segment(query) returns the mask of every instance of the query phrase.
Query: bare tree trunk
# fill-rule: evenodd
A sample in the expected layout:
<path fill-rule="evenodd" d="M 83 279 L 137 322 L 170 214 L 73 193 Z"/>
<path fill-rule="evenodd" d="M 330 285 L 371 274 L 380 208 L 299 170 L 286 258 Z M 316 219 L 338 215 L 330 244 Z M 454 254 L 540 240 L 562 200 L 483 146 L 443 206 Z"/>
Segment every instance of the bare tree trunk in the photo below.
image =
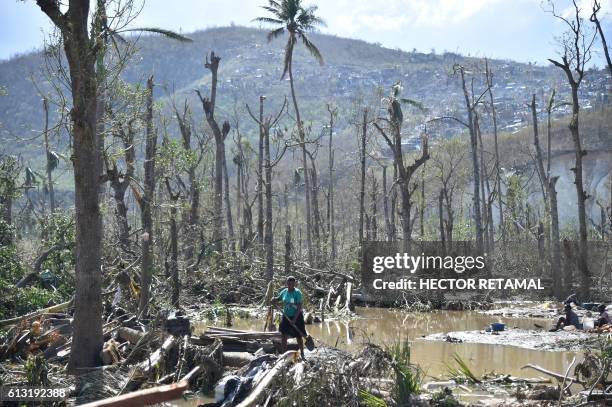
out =
<path fill-rule="evenodd" d="M 46 166 L 47 186 L 49 198 L 50 208 L 50 212 L 53 213 L 56 207 L 54 189 L 52 175 L 53 168 L 51 152 L 49 141 L 48 133 L 49 129 L 48 127 L 49 123 L 49 112 L 48 99 L 45 97 L 43 100 L 43 107 L 45 114 L 44 137 L 45 148 L 46 156 Z"/>
<path fill-rule="evenodd" d="M 585 66 L 589 59 L 591 43 L 585 43 L 585 34 L 578 4 L 574 1 L 574 19 L 570 21 L 566 18 L 556 14 L 553 7 L 553 15 L 568 24 L 570 37 L 566 37 L 564 41 L 564 53 L 560 61 L 549 59 L 551 63 L 564 71 L 571 89 L 572 115 L 568 126 L 573 140 L 575 152 L 575 166 L 572 170 L 575 176 L 575 185 L 577 198 L 579 229 L 579 244 L 578 265 L 581 281 L 579 293 L 581 298 L 588 299 L 590 292 L 590 274 L 587 263 L 588 253 L 588 246 L 587 223 L 585 202 L 588 197 L 583 185 L 583 157 L 587 153 L 582 149 L 579 128 L 579 115 L 580 111 L 578 90 L 585 73 Z"/>
<path fill-rule="evenodd" d="M 73 326 L 73 338 L 68 371 L 74 371 L 78 368 L 95 366 L 99 364 L 99 353 L 103 345 L 102 324 L 101 275 L 101 241 L 103 234 L 98 192 L 100 183 L 101 163 L 97 146 L 96 128 L 96 94 L 95 53 L 91 46 L 88 23 L 89 9 L 90 2 L 85 1 L 69 0 L 67 13 L 62 13 L 57 2 L 46 0 L 37 0 L 37 4 L 60 30 L 69 67 L 73 106 L 71 111 L 73 146 L 73 158 L 75 186 L 76 235 L 75 266 L 75 310 Z"/>
<path fill-rule="evenodd" d="M 477 251 L 482 254 L 484 246 L 482 222 L 482 215 L 480 201 L 480 169 L 478 157 L 478 148 L 477 137 L 474 126 L 473 110 L 474 108 L 472 105 L 466 84 L 465 77 L 465 71 L 463 67 L 459 67 L 459 69 L 468 117 L 468 126 L 470 137 L 470 141 L 472 156 L 473 190 L 473 208 L 475 225 L 476 237 Z"/>
<path fill-rule="evenodd" d="M 396 217 L 397 207 L 397 196 L 398 198 L 397 188 L 395 184 L 398 178 L 397 165 L 394 161 L 393 168 L 393 183 L 390 191 L 391 193 L 391 204 L 390 215 L 391 233 L 391 237 L 390 241 L 396 241 L 397 237 L 396 220 L 395 222 Z"/>
<path fill-rule="evenodd" d="M 385 221 L 385 228 L 387 237 L 387 241 L 392 241 L 393 233 L 389 215 L 389 210 L 387 180 L 387 167 L 382 165 L 382 175 L 383 197 L 383 209 Z"/>
<path fill-rule="evenodd" d="M 493 75 L 488 65 L 488 60 L 485 59 L 487 85 L 493 123 L 494 144 L 495 156 L 496 185 L 497 195 L 497 201 L 499 212 L 499 222 L 502 240 L 505 244 L 506 240 L 504 217 L 502 202 L 501 175 L 498 141 L 497 114 L 492 91 L 493 83 Z"/>
<path fill-rule="evenodd" d="M 274 247 L 273 232 L 273 218 L 272 195 L 272 166 L 270 154 L 270 147 L 269 128 L 266 127 L 264 133 L 264 150 L 265 172 L 265 190 L 266 212 L 266 217 L 264 235 L 264 242 L 266 258 L 266 270 L 265 277 L 267 281 L 272 281 L 274 276 L 274 256 L 273 251 Z"/>
<path fill-rule="evenodd" d="M 197 163 L 189 165 L 187 172 L 189 183 L 189 210 L 186 223 L 188 227 L 187 234 L 187 239 L 188 243 L 185 252 L 185 260 L 189 263 L 193 262 L 194 253 L 194 249 L 197 239 L 197 230 L 199 222 L 199 214 L 200 194 L 199 183 L 196 175 Z M 183 143 L 183 148 L 187 151 L 192 151 L 191 143 L 192 135 L 192 129 L 190 121 L 190 113 L 186 99 L 182 116 L 175 107 L 175 113 L 179 126 Z"/>
<path fill-rule="evenodd" d="M 312 246 L 311 215 L 310 190 L 310 185 L 305 138 L 305 134 L 299 110 L 294 86 L 294 82 L 292 70 L 292 56 L 289 56 L 289 60 L 288 69 L 292 99 L 296 116 L 300 146 L 302 151 L 302 159 L 304 179 L 305 189 L 305 214 L 307 234 L 306 239 L 308 258 L 309 263 L 312 264 L 314 259 Z M 295 35 L 291 33 L 290 35 Z"/>
<path fill-rule="evenodd" d="M 285 244 L 284 265 L 285 275 L 290 277 L 292 270 L 292 259 L 291 255 L 292 251 L 291 230 L 291 226 L 287 223 L 285 233 Z"/>
<path fill-rule="evenodd" d="M 557 298 L 561 298 L 563 295 L 563 285 L 564 276 L 561 267 L 561 249 L 560 242 L 559 223 L 557 199 L 557 193 L 555 187 L 557 181 L 559 177 L 550 177 L 548 187 L 548 195 L 550 199 L 551 219 L 551 235 L 552 245 L 551 268 L 551 275 L 553 283 L 553 293 Z"/>
<path fill-rule="evenodd" d="M 608 70 L 612 76 L 612 61 L 610 56 L 608 47 L 604 33 L 597 15 L 601 8 L 599 0 L 596 0 L 593 5 L 592 14 L 589 20 L 594 23 L 596 27 L 597 33 L 599 34 L 607 64 Z"/>
<path fill-rule="evenodd" d="M 332 109 L 328 103 L 327 107 L 330 114 L 329 135 L 329 178 L 329 188 L 328 197 L 329 212 L 329 231 L 328 231 L 330 246 L 330 259 L 334 260 L 337 255 L 335 229 L 334 196 L 334 179 L 333 175 L 334 159 L 334 152 L 332 148 L 333 144 L 333 134 L 334 118 L 337 113 L 337 109 Z"/>
<path fill-rule="evenodd" d="M 152 206 L 155 190 L 155 159 L 157 144 L 157 133 L 153 126 L 153 76 L 150 76 L 147 81 L 146 118 L 146 139 L 145 152 L 144 175 L 144 192 L 140 201 L 141 213 L 141 219 L 143 231 L 142 239 L 141 280 L 141 287 L 139 311 L 140 316 L 147 316 L 150 297 L 150 287 L 152 279 L 153 269 L 153 229 Z"/>
<path fill-rule="evenodd" d="M 366 166 L 366 151 L 367 129 L 367 122 L 368 112 L 367 108 L 363 108 L 362 130 L 360 140 L 360 185 L 359 206 L 360 210 L 359 215 L 359 241 L 360 247 L 363 243 L 364 233 L 365 198 L 365 188 Z"/>
<path fill-rule="evenodd" d="M 172 281 L 172 290 L 171 303 L 175 308 L 179 308 L 180 287 L 178 263 L 178 230 L 176 218 L 178 200 L 181 194 L 177 193 L 173 193 L 168 177 L 165 181 L 168 194 L 171 202 L 170 211 L 170 274 Z"/>
<path fill-rule="evenodd" d="M 321 241 L 320 234 L 320 216 L 318 194 L 319 186 L 315 160 L 314 155 L 307 152 L 309 156 L 311 164 L 310 175 L 311 173 L 311 179 L 310 177 L 312 191 L 311 191 L 313 223 L 313 232 L 312 236 L 314 241 L 314 255 L 317 262 L 318 262 L 321 251 L 320 242 Z"/>
<path fill-rule="evenodd" d="M 212 244 L 216 251 L 220 253 L 223 251 L 223 165 L 225 154 L 225 140 L 230 130 L 230 125 L 228 121 L 224 121 L 222 128 L 220 128 L 215 117 L 216 97 L 218 77 L 217 79 L 219 63 L 221 58 L 211 52 L 209 61 L 207 55 L 206 60 L 205 67 L 210 70 L 212 76 L 210 97 L 203 97 L 198 90 L 196 92 L 202 103 L 207 122 L 211 129 L 215 140 L 215 173 L 214 186 L 213 209 L 214 211 Z"/>
<path fill-rule="evenodd" d="M 587 263 L 588 253 L 588 245 L 587 224 L 585 202 L 588 197 L 583 185 L 583 157 L 586 153 L 581 146 L 581 141 L 579 131 L 579 110 L 578 85 L 572 85 L 572 100 L 573 112 L 569 127 L 574 142 L 575 154 L 575 166 L 574 170 L 575 176 L 575 182 L 577 197 L 579 225 L 579 253 L 578 264 L 581 274 L 580 297 L 587 299 L 590 293 L 590 274 Z"/>
<path fill-rule="evenodd" d="M 113 192 L 113 198 L 115 201 L 115 214 L 119 235 L 119 241 L 123 250 L 130 251 L 130 229 L 128 221 L 128 208 L 125 202 L 125 196 L 127 189 L 132 181 L 134 174 L 134 167 L 136 156 L 134 142 L 134 133 L 133 122 L 137 119 L 133 118 L 127 122 L 127 132 L 121 123 L 118 123 L 115 130 L 115 137 L 121 139 L 124 147 L 124 155 L 126 167 L 126 173 L 122 175 L 114 161 L 111 169 L 106 159 L 106 174 Z"/>
<path fill-rule="evenodd" d="M 425 231 L 424 223 L 425 213 L 425 166 L 424 164 L 421 172 L 420 193 L 419 201 L 420 233 L 420 239 L 424 239 Z"/>
<path fill-rule="evenodd" d="M 234 239 L 234 231 L 232 213 L 231 202 L 230 198 L 229 177 L 227 167 L 227 161 L 226 157 L 225 144 L 223 150 L 222 162 L 224 183 L 224 189 L 225 203 L 228 231 L 229 240 L 233 245 Z"/>
<path fill-rule="evenodd" d="M 258 167 L 257 176 L 257 210 L 258 214 L 257 223 L 257 241 L 261 246 L 264 242 L 264 186 L 263 182 L 264 172 L 263 168 L 264 152 L 264 141 L 263 112 L 263 108 L 264 98 L 260 97 L 259 124 L 260 122 L 259 131 Z"/>
<path fill-rule="evenodd" d="M 480 118 L 479 113 L 475 110 L 474 119 L 474 126 L 478 141 L 480 145 L 479 149 L 481 174 L 480 175 L 480 191 L 482 199 L 482 216 L 484 224 L 483 226 L 484 238 L 484 248 L 486 253 L 491 253 L 493 249 L 493 236 L 490 235 L 492 221 L 492 217 L 489 217 L 490 209 L 489 207 L 490 199 L 487 198 L 487 194 L 485 190 L 485 179 L 487 190 L 488 188 L 488 180 L 484 156 L 484 145 L 482 139 L 482 135 L 480 127 Z"/>
<path fill-rule="evenodd" d="M 370 200 L 371 206 L 370 229 L 371 231 L 371 240 L 376 241 L 378 236 L 377 213 L 378 186 L 378 184 L 374 173 L 372 171 L 371 176 L 372 181 L 371 188 Z"/>
<path fill-rule="evenodd" d="M 414 163 L 406 167 L 404 163 L 401 139 L 401 122 L 397 116 L 392 116 L 390 121 L 391 139 L 387 134 L 375 121 L 374 125 L 384 138 L 387 144 L 393 153 L 395 163 L 397 167 L 398 177 L 398 183 L 402 199 L 401 206 L 403 250 L 407 253 L 411 252 L 412 232 L 412 222 L 411 215 L 412 203 L 411 199 L 418 186 L 416 185 L 411 186 L 410 181 L 420 166 L 424 164 L 429 158 L 428 142 L 427 137 L 423 137 L 422 150 L 421 157 L 417 158 Z M 392 103 L 400 103 L 396 101 Z"/>
<path fill-rule="evenodd" d="M 440 241 L 441 241 L 444 252 L 446 251 L 446 240 L 444 224 L 444 215 L 443 213 L 444 209 L 443 205 L 444 195 L 443 190 L 441 189 L 438 196 L 438 205 L 439 223 L 439 227 Z"/>

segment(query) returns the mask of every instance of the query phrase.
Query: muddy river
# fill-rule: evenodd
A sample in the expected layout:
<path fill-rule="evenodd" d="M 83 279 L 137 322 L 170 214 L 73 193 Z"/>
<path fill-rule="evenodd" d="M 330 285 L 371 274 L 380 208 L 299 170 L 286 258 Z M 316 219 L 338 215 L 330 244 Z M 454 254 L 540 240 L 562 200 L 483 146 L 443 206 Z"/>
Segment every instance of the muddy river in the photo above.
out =
<path fill-rule="evenodd" d="M 537 377 L 539 373 L 532 370 L 521 370 L 521 367 L 529 363 L 536 364 L 553 371 L 561 372 L 565 371 L 576 353 L 531 350 L 505 345 L 473 344 L 426 341 L 420 340 L 422 336 L 435 333 L 483 329 L 493 322 L 504 322 L 506 326 L 527 329 L 534 329 L 534 323 L 547 328 L 553 324 L 551 320 L 536 318 L 508 318 L 485 315 L 470 311 L 442 311 L 427 313 L 408 313 L 400 310 L 377 308 L 359 308 L 355 309 L 360 318 L 345 322 L 341 321 L 331 321 L 307 326 L 308 332 L 319 342 L 347 350 L 358 350 L 366 343 L 374 343 L 382 346 L 403 340 L 412 341 L 411 354 L 412 362 L 420 365 L 430 380 L 444 377 L 447 372 L 446 363 L 451 363 L 453 354 L 457 353 L 466 361 L 474 373 L 478 375 L 493 371 L 509 374 L 520 377 Z M 235 319 L 233 329 L 263 330 L 263 320 L 251 319 Z M 192 403 L 182 405 L 197 405 Z M 205 325 L 200 327 L 205 330 Z"/>

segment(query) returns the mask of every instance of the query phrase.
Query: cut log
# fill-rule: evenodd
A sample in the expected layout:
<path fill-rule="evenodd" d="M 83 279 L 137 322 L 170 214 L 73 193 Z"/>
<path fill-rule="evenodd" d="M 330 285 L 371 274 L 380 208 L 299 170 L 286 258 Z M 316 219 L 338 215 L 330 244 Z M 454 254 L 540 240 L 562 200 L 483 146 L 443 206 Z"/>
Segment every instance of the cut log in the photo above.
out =
<path fill-rule="evenodd" d="M 223 352 L 223 365 L 231 367 L 241 367 L 251 362 L 254 358 L 253 354 L 246 352 Z"/>
<path fill-rule="evenodd" d="M 131 343 L 135 345 L 145 336 L 145 332 L 139 331 L 131 328 L 123 327 L 119 327 L 117 330 L 118 337 Z"/>
<path fill-rule="evenodd" d="M 128 407 L 150 405 L 156 404 L 180 398 L 184 392 L 189 386 L 189 378 L 193 375 L 192 371 L 179 382 L 175 383 L 137 391 L 114 397 L 97 401 L 82 405 L 84 407 Z M 193 370 L 199 370 L 199 366 Z"/>
<path fill-rule="evenodd" d="M 176 344 L 176 338 L 170 335 L 164 342 L 161 347 L 152 354 L 145 361 L 141 362 L 139 366 L 145 376 L 156 367 L 159 363 L 168 353 Z"/>

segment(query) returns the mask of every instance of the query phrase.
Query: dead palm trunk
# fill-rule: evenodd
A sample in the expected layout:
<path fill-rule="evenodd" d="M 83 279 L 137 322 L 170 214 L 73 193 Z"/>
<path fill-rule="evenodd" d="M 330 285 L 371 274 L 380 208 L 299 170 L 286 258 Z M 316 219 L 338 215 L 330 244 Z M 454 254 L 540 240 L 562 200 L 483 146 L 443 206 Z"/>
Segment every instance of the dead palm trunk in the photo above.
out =
<path fill-rule="evenodd" d="M 314 259 L 312 244 L 311 206 L 310 199 L 310 185 L 305 138 L 305 134 L 302 123 L 294 87 L 294 82 L 292 68 L 292 56 L 290 54 L 288 64 L 288 71 L 290 82 L 290 89 L 295 112 L 298 129 L 299 141 L 302 152 L 302 158 L 305 192 L 305 205 L 306 235 L 306 240 L 308 259 L 309 263 L 312 264 Z M 291 32 L 290 35 L 295 37 L 295 33 Z M 293 42 L 296 43 L 295 38 L 293 38 Z"/>

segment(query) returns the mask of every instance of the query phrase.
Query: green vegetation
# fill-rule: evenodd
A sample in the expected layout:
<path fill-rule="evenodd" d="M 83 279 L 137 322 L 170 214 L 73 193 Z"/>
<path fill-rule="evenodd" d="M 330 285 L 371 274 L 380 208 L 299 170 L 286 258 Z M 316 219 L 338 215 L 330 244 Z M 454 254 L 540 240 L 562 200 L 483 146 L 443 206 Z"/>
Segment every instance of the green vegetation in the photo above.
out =
<path fill-rule="evenodd" d="M 450 377 L 459 382 L 466 382 L 472 384 L 480 383 L 481 381 L 471 370 L 468 365 L 458 354 L 454 354 L 453 358 L 457 366 L 458 367 L 453 367 L 447 364 L 447 369 Z"/>

